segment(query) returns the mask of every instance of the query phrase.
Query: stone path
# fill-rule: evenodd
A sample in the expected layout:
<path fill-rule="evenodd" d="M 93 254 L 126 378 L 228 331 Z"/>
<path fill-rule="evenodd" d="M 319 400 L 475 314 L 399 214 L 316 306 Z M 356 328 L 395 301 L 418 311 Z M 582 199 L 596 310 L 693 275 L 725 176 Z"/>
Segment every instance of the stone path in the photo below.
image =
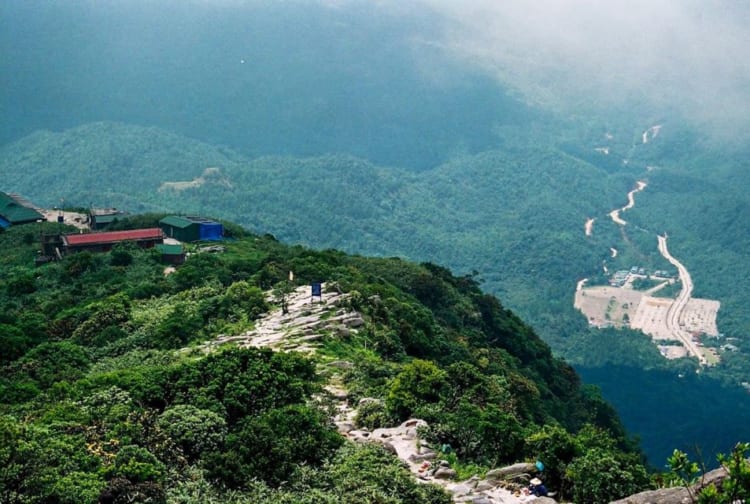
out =
<path fill-rule="evenodd" d="M 381 444 L 405 463 L 416 479 L 421 482 L 437 484 L 451 493 L 455 503 L 490 504 L 512 504 L 544 502 L 531 496 L 516 495 L 509 488 L 509 480 L 533 470 L 533 465 L 519 463 L 515 471 L 492 470 L 484 479 L 475 477 L 459 482 L 454 481 L 456 474 L 446 461 L 440 461 L 438 452 L 418 437 L 418 428 L 427 424 L 423 420 L 411 419 L 396 427 L 377 429 L 371 431 L 355 428 L 356 407 L 348 403 L 348 393 L 343 384 L 342 371 L 352 367 L 353 363 L 346 361 L 329 361 L 323 365 L 328 375 L 328 382 L 324 388 L 336 411 L 333 419 L 340 433 L 353 442 L 375 442 Z M 355 311 L 348 311 L 342 305 L 348 295 L 335 292 L 327 292 L 324 284 L 322 299 L 311 299 L 309 286 L 298 287 L 287 296 L 288 309 L 286 314 L 278 307 L 259 319 L 254 329 L 232 336 L 222 335 L 203 344 L 201 349 L 207 352 L 222 345 L 233 344 L 242 347 L 268 347 L 278 351 L 295 351 L 312 354 L 326 335 L 345 336 L 356 332 L 365 324 L 362 315 Z M 378 401 L 378 399 L 366 398 L 359 402 Z"/>

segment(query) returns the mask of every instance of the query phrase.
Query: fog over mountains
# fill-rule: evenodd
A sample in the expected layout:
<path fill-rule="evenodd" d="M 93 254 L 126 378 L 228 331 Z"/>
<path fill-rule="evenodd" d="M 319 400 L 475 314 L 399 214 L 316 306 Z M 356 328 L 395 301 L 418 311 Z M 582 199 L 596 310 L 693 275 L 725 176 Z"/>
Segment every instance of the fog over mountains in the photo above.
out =
<path fill-rule="evenodd" d="M 675 2 L 660 0 L 615 1 L 611 2 L 546 0 L 530 4 L 522 1 L 494 2 L 490 0 L 471 2 L 467 5 L 449 0 L 426 0 L 425 4 L 450 20 L 439 42 L 463 60 L 476 64 L 502 81 L 510 84 L 532 100 L 555 106 L 571 101 L 574 106 L 620 107 L 635 99 L 643 106 L 679 111 L 689 119 L 710 124 L 724 135 L 742 133 L 735 129 L 747 125 L 750 99 L 750 69 L 743 61 L 750 39 L 748 5 L 720 0 Z"/>
<path fill-rule="evenodd" d="M 462 149 L 472 151 L 492 143 L 494 129 L 508 122 L 503 86 L 527 103 L 573 115 L 595 112 L 614 125 L 622 120 L 617 115 L 636 112 L 643 121 L 664 119 L 677 113 L 705 125 L 712 135 L 725 139 L 744 135 L 750 104 L 750 69 L 744 64 L 743 51 L 749 45 L 748 8 L 733 2 L 608 2 L 572 1 L 512 2 L 430 0 L 409 2 L 321 1 L 286 2 L 211 0 L 176 2 L 115 1 L 100 3 L 76 1 L 62 3 L 9 0 L 0 7 L 0 46 L 3 52 L 1 109 L 4 117 L 0 138 L 6 141 L 43 127 L 57 129 L 95 120 L 118 120 L 163 126 L 205 140 L 231 144 L 253 154 L 289 152 L 304 155 L 344 151 L 392 164 L 433 165 Z M 386 141 L 390 157 L 364 145 Z M 424 144 L 396 140 L 418 131 Z"/>

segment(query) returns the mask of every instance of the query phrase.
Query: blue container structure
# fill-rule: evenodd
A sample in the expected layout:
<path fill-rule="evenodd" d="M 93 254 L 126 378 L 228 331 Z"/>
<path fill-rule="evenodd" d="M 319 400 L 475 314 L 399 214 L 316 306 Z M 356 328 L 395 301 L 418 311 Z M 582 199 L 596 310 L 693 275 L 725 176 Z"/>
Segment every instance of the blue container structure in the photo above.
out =
<path fill-rule="evenodd" d="M 165 236 L 176 239 L 181 242 L 210 241 L 219 241 L 223 239 L 223 225 L 212 220 L 201 217 L 193 216 L 167 216 L 159 221 L 159 226 L 164 232 Z"/>

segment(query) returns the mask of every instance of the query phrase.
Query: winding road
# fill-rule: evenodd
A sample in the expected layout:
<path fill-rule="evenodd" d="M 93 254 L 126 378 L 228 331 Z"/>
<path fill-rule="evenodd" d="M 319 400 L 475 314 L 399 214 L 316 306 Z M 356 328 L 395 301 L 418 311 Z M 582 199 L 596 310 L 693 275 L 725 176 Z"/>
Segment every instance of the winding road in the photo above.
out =
<path fill-rule="evenodd" d="M 667 246 L 667 238 L 666 234 L 664 236 L 658 235 L 658 248 L 663 257 L 678 269 L 680 279 L 682 283 L 682 289 L 677 297 L 669 308 L 666 317 L 666 323 L 669 330 L 685 347 L 690 355 L 695 356 L 702 365 L 706 365 L 707 361 L 700 349 L 693 340 L 691 335 L 681 327 L 680 320 L 687 304 L 690 301 L 693 289 L 692 279 L 687 269 L 676 259 L 669 252 Z"/>
<path fill-rule="evenodd" d="M 647 185 L 647 183 L 643 181 L 637 181 L 637 187 L 629 192 L 627 196 L 628 200 L 627 205 L 619 209 L 616 209 L 610 212 L 609 215 L 615 223 L 623 226 L 628 223 L 620 217 L 620 213 L 628 210 L 634 207 L 635 203 L 634 195 L 638 192 L 643 190 Z"/>
<path fill-rule="evenodd" d="M 667 237 L 666 233 L 662 236 L 657 234 L 658 242 L 658 250 L 665 259 L 677 268 L 682 286 L 680 293 L 668 308 L 664 321 L 667 331 L 684 346 L 689 355 L 696 357 L 702 366 L 708 363 L 699 346 L 694 342 L 691 334 L 683 328 L 680 323 L 693 291 L 693 281 L 686 267 L 669 253 L 667 245 Z M 610 211 L 609 215 L 615 223 L 624 227 L 628 223 L 620 217 L 620 213 L 633 208 L 635 204 L 635 194 L 647 187 L 647 182 L 637 180 L 637 186 L 627 194 L 628 203 L 624 207 Z M 594 219 L 588 218 L 585 225 L 586 236 L 591 236 Z M 643 134 L 645 144 L 648 132 L 652 132 L 653 137 L 657 135 L 660 127 L 653 127 Z M 583 279 L 577 283 L 576 292 L 581 291 L 587 280 Z M 612 257 L 617 257 L 617 249 L 611 248 Z M 659 284 L 658 289 L 666 284 Z M 605 265 L 603 270 L 608 273 Z"/>

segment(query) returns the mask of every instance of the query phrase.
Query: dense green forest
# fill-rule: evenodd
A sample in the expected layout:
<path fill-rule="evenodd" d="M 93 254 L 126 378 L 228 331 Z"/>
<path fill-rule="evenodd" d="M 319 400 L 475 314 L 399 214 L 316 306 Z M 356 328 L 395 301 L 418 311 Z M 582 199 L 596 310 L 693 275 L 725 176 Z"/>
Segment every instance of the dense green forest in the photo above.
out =
<path fill-rule="evenodd" d="M 332 362 L 350 361 L 341 378 L 353 405 L 363 396 L 382 399 L 359 412 L 358 423 L 371 428 L 418 417 L 430 422 L 425 437 L 437 445 L 450 444 L 455 451 L 454 467 L 481 472 L 503 463 L 540 458 L 548 462 L 547 483 L 572 495 L 591 484 L 591 476 L 575 470 L 608 461 L 602 473 L 618 483 L 610 486 L 608 497 L 620 497 L 650 485 L 640 456 L 611 408 L 593 387 L 583 386 L 571 366 L 556 358 L 534 331 L 468 276 L 456 277 L 442 267 L 393 259 L 374 259 L 284 245 L 269 235 L 257 236 L 228 223 L 224 253 L 196 253 L 166 277 L 159 253 L 124 245 L 102 254 L 83 252 L 35 268 L 38 233 L 59 231 L 57 224 L 35 224 L 13 227 L 0 235 L 0 256 L 6 273 L 0 281 L 2 360 L 0 371 L 0 492 L 3 502 L 128 502 L 136 500 L 155 502 L 450 502 L 439 488 L 414 482 L 404 467 L 379 447 L 347 443 L 333 428 L 323 389 Z M 330 310 L 357 311 L 365 322 L 358 331 L 325 334 L 313 355 L 224 345 L 206 354 L 200 344 L 222 334 L 238 334 L 253 327 L 279 300 L 279 293 L 291 288 L 286 272 L 294 270 L 295 286 L 319 280 L 347 296 Z M 160 215 L 145 215 L 118 224 L 122 227 L 154 224 Z"/>
<path fill-rule="evenodd" d="M 594 369 L 614 364 L 635 373 L 637 369 L 665 369 L 679 389 L 678 375 L 695 370 L 691 362 L 663 360 L 648 338 L 625 332 L 608 333 L 590 328 L 571 305 L 576 280 L 600 275 L 603 261 L 612 270 L 639 264 L 655 269 L 669 267 L 656 250 L 656 234 L 669 230 L 671 251 L 693 272 L 697 296 L 720 300 L 719 328 L 741 351 L 724 353 L 721 365 L 704 371 L 701 377 L 720 389 L 728 386 L 726 398 L 733 398 L 740 382 L 748 381 L 748 362 L 744 339 L 749 322 L 745 306 L 747 291 L 736 282 L 750 274 L 742 237 L 747 237 L 746 196 L 732 187 L 740 168 L 725 158 L 712 184 L 699 183 L 691 172 L 664 164 L 654 168 L 657 159 L 665 162 L 672 156 L 680 166 L 711 145 L 684 144 L 693 138 L 677 129 L 672 140 L 668 128 L 651 144 L 637 145 L 632 134 L 613 144 L 610 155 L 631 156 L 631 163 L 619 170 L 595 163 L 597 138 L 588 139 L 591 148 L 574 148 L 570 140 L 544 146 L 521 134 L 506 138 L 502 149 L 458 157 L 433 169 L 415 173 L 376 165 L 351 156 L 335 155 L 314 158 L 266 157 L 251 160 L 230 149 L 208 145 L 159 130 L 112 123 L 95 123 L 60 133 L 40 132 L 2 148 L 0 173 L 17 181 L 13 188 L 43 205 L 79 205 L 114 206 L 131 211 L 168 211 L 221 215 L 258 232 L 269 232 L 285 241 L 390 257 L 395 256 L 446 264 L 461 274 L 472 274 L 485 291 L 498 295 L 508 307 L 519 313 L 556 351 L 577 366 Z M 684 449 L 711 438 L 710 426 L 695 423 L 682 437 L 645 417 L 637 417 L 628 427 L 648 439 L 670 441 L 643 444 L 651 459 L 664 459 L 671 443 Z M 642 178 L 650 185 L 637 195 L 637 206 L 625 214 L 630 224 L 622 230 L 609 220 L 607 212 L 625 203 L 625 194 Z M 609 398 L 622 412 L 636 408 L 633 396 L 605 386 Z M 585 237 L 582 223 L 596 216 L 593 236 Z M 741 439 L 747 430 L 739 424 L 733 434 Z M 612 260 L 609 247 L 617 247 L 619 256 Z M 721 229 L 730 230 L 734 239 L 718 234 Z M 184 187 L 168 183 L 198 181 Z M 629 383 L 648 379 L 644 376 L 634 376 Z"/>

